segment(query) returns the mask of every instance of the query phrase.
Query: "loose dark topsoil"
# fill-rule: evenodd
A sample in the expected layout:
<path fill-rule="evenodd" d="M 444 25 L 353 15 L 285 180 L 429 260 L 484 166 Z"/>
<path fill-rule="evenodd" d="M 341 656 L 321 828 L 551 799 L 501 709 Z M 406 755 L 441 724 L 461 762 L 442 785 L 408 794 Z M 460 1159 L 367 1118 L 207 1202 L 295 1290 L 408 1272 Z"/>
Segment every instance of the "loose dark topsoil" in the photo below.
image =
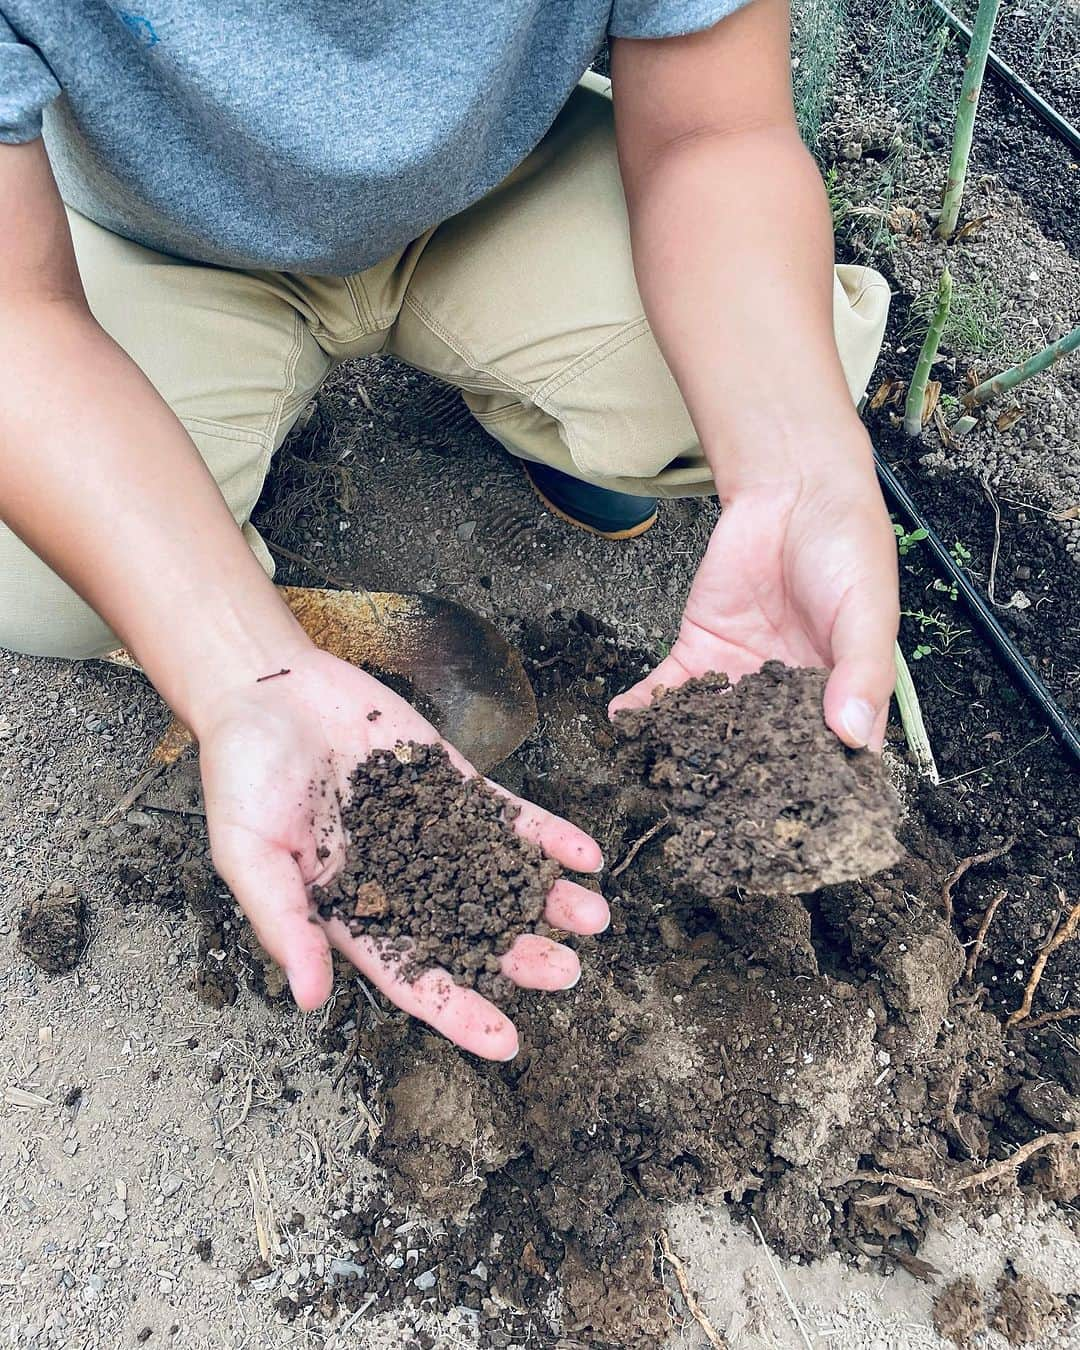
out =
<path fill-rule="evenodd" d="M 342 815 L 349 840 L 344 867 L 328 888 L 314 888 L 313 897 L 322 917 L 341 916 L 354 933 L 386 940 L 387 949 L 400 956 L 402 977 L 410 981 L 430 966 L 444 967 L 460 983 L 478 987 L 487 997 L 503 995 L 499 961 L 518 934 L 534 925 L 543 912 L 546 896 L 560 869 L 544 857 L 539 848 L 515 835 L 505 802 L 479 778 L 463 780 L 441 747 L 410 743 L 395 750 L 377 752 L 357 766 L 350 780 L 352 796 Z"/>
<path fill-rule="evenodd" d="M 893 834 L 898 818 L 898 802 L 878 756 L 847 750 L 824 723 L 822 711 L 825 671 L 789 668 L 772 661 L 734 686 L 722 675 L 710 674 L 659 695 L 647 709 L 622 712 L 615 719 L 624 744 L 619 752 L 629 771 L 660 790 L 674 829 L 663 849 L 675 875 L 709 899 L 719 899 L 737 887 L 760 893 L 807 893 L 824 886 L 865 877 L 897 861 L 900 853 Z"/>

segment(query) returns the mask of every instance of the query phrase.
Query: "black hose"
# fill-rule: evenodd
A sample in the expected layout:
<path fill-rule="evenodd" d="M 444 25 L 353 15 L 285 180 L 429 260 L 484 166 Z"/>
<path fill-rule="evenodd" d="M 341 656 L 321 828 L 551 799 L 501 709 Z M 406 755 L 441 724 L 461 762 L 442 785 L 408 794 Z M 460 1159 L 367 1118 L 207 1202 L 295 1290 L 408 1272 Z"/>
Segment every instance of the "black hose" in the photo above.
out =
<path fill-rule="evenodd" d="M 987 62 L 988 66 L 1011 90 L 1034 110 L 1071 148 L 1075 154 L 1080 155 L 1080 132 L 1011 68 L 991 50 Z M 971 41 L 971 28 L 955 15 L 939 0 L 931 0 L 932 7 L 954 31 Z"/>
<path fill-rule="evenodd" d="M 906 516 L 908 528 L 924 531 L 927 544 L 976 619 L 982 627 L 1005 667 L 1036 703 L 1042 715 L 1061 744 L 1080 766 L 1080 734 L 1031 665 L 1005 631 L 985 599 L 953 557 L 940 536 L 928 521 L 888 464 L 875 453 L 876 468 L 886 496 Z"/>

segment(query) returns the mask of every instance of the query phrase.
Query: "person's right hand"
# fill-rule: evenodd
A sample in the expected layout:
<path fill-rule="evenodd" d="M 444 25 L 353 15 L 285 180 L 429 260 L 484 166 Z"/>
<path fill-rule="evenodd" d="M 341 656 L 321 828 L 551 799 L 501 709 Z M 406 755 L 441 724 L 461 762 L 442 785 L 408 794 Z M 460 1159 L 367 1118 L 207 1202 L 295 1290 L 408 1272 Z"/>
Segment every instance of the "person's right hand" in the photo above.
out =
<path fill-rule="evenodd" d="M 250 920 L 262 945 L 285 971 L 300 1008 L 315 1009 L 330 996 L 333 946 L 399 1007 L 425 1021 L 467 1050 L 496 1061 L 512 1058 L 519 1044 L 511 1021 L 476 991 L 455 986 L 445 971 L 430 969 L 409 985 L 400 979 L 398 963 L 384 959 L 373 939 L 352 936 L 342 920 L 312 921 L 309 887 L 328 882 L 340 867 L 346 842 L 338 802 L 348 796 L 348 777 L 355 764 L 376 750 L 391 749 L 401 741 L 440 742 L 464 776 L 475 772 L 410 705 L 368 674 L 309 645 L 287 655 L 288 674 L 225 692 L 198 727 L 202 775 L 213 862 Z M 519 810 L 513 829 L 569 869 L 593 874 L 604 864 L 598 845 L 577 827 L 530 803 L 503 792 Z M 537 934 L 522 934 L 502 959 L 502 972 L 520 986 L 550 991 L 571 988 L 581 974 L 577 956 L 571 949 Z M 548 895 L 545 918 L 553 927 L 578 934 L 601 933 L 610 919 L 603 897 L 562 877 Z"/>

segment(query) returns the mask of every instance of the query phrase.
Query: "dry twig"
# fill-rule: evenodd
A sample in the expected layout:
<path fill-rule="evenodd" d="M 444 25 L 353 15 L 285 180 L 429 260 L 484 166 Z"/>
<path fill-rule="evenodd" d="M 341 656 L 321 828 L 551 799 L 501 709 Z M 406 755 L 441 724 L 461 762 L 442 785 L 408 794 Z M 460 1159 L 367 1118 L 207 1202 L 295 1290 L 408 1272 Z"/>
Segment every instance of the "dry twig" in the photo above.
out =
<path fill-rule="evenodd" d="M 972 979 L 978 960 L 982 952 L 987 933 L 999 906 L 1008 893 L 1007 889 L 1002 888 L 995 895 L 985 910 L 966 962 L 963 978 L 968 982 Z"/>
<path fill-rule="evenodd" d="M 286 559 L 304 567 L 318 576 L 325 582 L 342 589 L 353 589 L 356 583 L 330 573 L 313 561 L 271 540 L 265 540 L 270 551 Z"/>
<path fill-rule="evenodd" d="M 952 896 L 955 886 L 971 867 L 997 859 L 1008 853 L 1016 843 L 1016 836 L 1010 836 L 1002 846 L 961 860 L 942 886 L 941 899 L 946 918 L 951 921 L 953 914 Z"/>
<path fill-rule="evenodd" d="M 166 766 L 165 762 L 156 762 L 144 771 L 129 790 L 121 797 L 97 823 L 98 827 L 106 827 L 112 824 L 128 811 L 151 784 L 163 771 Z"/>
<path fill-rule="evenodd" d="M 612 869 L 610 873 L 611 880 L 622 874 L 633 862 L 642 848 L 664 828 L 670 823 L 670 816 L 666 815 L 651 826 L 643 835 L 632 844 L 623 860 Z"/>
<path fill-rule="evenodd" d="M 1006 1027 L 1011 1027 L 1027 1019 L 1031 1011 L 1032 1003 L 1046 965 L 1051 955 L 1061 947 L 1075 937 L 1080 926 L 1080 901 L 1072 908 L 1064 924 L 1048 940 L 1038 952 L 1020 1006 L 1007 1018 Z M 1064 891 L 1059 886 L 1058 893 L 1061 904 L 1067 903 Z"/>
<path fill-rule="evenodd" d="M 718 1350 L 725 1350 L 729 1343 L 715 1329 L 701 1307 L 696 1295 L 690 1286 L 682 1260 L 672 1249 L 667 1231 L 662 1229 L 658 1233 L 658 1241 L 663 1259 L 672 1267 L 681 1292 L 689 1312 L 701 1328 L 709 1343 Z"/>

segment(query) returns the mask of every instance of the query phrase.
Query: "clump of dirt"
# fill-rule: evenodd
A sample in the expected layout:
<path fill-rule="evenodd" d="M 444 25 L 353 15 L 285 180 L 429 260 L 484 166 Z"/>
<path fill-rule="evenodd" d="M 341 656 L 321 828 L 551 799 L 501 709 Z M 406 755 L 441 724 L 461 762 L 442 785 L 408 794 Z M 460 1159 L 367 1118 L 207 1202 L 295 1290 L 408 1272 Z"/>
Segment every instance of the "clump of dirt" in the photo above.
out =
<path fill-rule="evenodd" d="M 785 1254 L 910 1262 L 935 1211 L 955 1206 L 953 1184 L 1071 1117 L 1080 1064 L 1058 1035 L 1003 1026 L 1060 908 L 1057 886 L 1073 887 L 1075 791 L 1041 740 L 994 772 L 1007 789 L 963 778 L 953 787 L 917 786 L 902 832 L 903 862 L 867 880 L 821 889 L 805 902 L 791 895 L 728 894 L 708 901 L 673 878 L 658 835 L 630 856 L 649 818 L 625 801 L 605 714 L 609 697 L 641 674 L 642 653 L 623 651 L 610 631 L 578 614 L 527 630 L 522 646 L 540 703 L 540 730 L 499 776 L 522 794 L 593 829 L 621 870 L 607 885 L 614 921 L 602 937 L 580 939 L 585 974 L 577 988 L 557 995 L 518 994 L 514 1012 L 522 1049 L 510 1065 L 475 1061 L 393 1009 L 377 1016 L 365 1000 L 338 997 L 323 1033 L 327 1052 L 352 1054 L 342 1084 L 371 1119 L 357 1175 L 378 1166 L 376 1189 L 351 1197 L 331 1216 L 342 1243 L 330 1277 L 308 1276 L 277 1304 L 284 1318 L 418 1305 L 424 1310 L 474 1308 L 483 1345 L 553 1347 L 561 1334 L 593 1347 L 657 1350 L 672 1322 L 655 1244 L 667 1200 L 705 1194 L 757 1219 L 770 1246 Z M 1080 1177 L 1080 1147 L 1047 1147 L 990 1184 L 1066 1198 Z M 210 877 L 201 902 L 207 958 L 251 980 L 252 961 Z M 1040 733 L 1020 712 L 985 696 L 972 700 L 996 757 L 1020 751 Z M 172 898 L 142 855 L 161 851 L 199 871 L 207 861 L 159 837 L 161 826 L 142 828 L 129 865 L 133 880 L 164 904 Z M 1014 847 L 968 869 L 954 887 L 951 921 L 941 895 L 959 860 L 987 853 L 1015 833 Z M 1039 990 L 1069 1002 L 1068 945 L 1049 964 Z M 950 753 L 944 689 L 930 681 L 942 759 Z M 979 949 L 974 941 L 989 900 L 1006 884 L 1010 889 Z M 949 682 L 957 685 L 980 658 L 969 653 Z"/>
<path fill-rule="evenodd" d="M 43 970 L 51 974 L 64 974 L 75 968 L 83 955 L 89 936 L 87 908 L 71 883 L 56 880 L 23 910 L 19 923 L 19 943 L 22 951 Z"/>
<path fill-rule="evenodd" d="M 986 1314 L 981 1293 L 975 1281 L 968 1275 L 951 1282 L 936 1299 L 933 1311 L 934 1326 L 939 1335 L 952 1341 L 962 1350 L 971 1345 L 975 1336 L 987 1327 Z"/>
<path fill-rule="evenodd" d="M 432 966 L 444 969 L 457 981 L 505 1002 L 511 985 L 500 973 L 501 959 L 518 934 L 533 927 L 542 916 L 547 894 L 560 870 L 538 847 L 514 833 L 507 803 L 480 778 L 463 779 L 441 747 L 408 742 L 392 751 L 377 752 L 357 766 L 350 779 L 351 798 L 341 811 L 349 841 L 342 870 L 326 888 L 314 888 L 312 898 L 322 918 L 341 917 L 354 934 L 379 939 L 390 956 L 400 961 L 401 977 L 410 981 Z"/>
<path fill-rule="evenodd" d="M 826 671 L 790 668 L 773 661 L 733 686 L 724 675 L 711 674 L 657 694 L 649 708 L 618 713 L 616 723 L 622 742 L 620 757 L 627 774 L 659 790 L 673 829 L 663 848 L 673 874 L 709 900 L 721 899 L 737 887 L 756 893 L 805 893 L 872 874 L 896 862 L 900 854 L 894 835 L 899 813 L 897 800 L 879 756 L 847 750 L 824 723 L 822 708 Z"/>
<path fill-rule="evenodd" d="M 1064 1316 L 1068 1309 L 1067 1303 L 1036 1278 L 1005 1269 L 997 1285 L 998 1304 L 990 1325 L 1015 1346 L 1037 1342 L 1050 1325 Z"/>

